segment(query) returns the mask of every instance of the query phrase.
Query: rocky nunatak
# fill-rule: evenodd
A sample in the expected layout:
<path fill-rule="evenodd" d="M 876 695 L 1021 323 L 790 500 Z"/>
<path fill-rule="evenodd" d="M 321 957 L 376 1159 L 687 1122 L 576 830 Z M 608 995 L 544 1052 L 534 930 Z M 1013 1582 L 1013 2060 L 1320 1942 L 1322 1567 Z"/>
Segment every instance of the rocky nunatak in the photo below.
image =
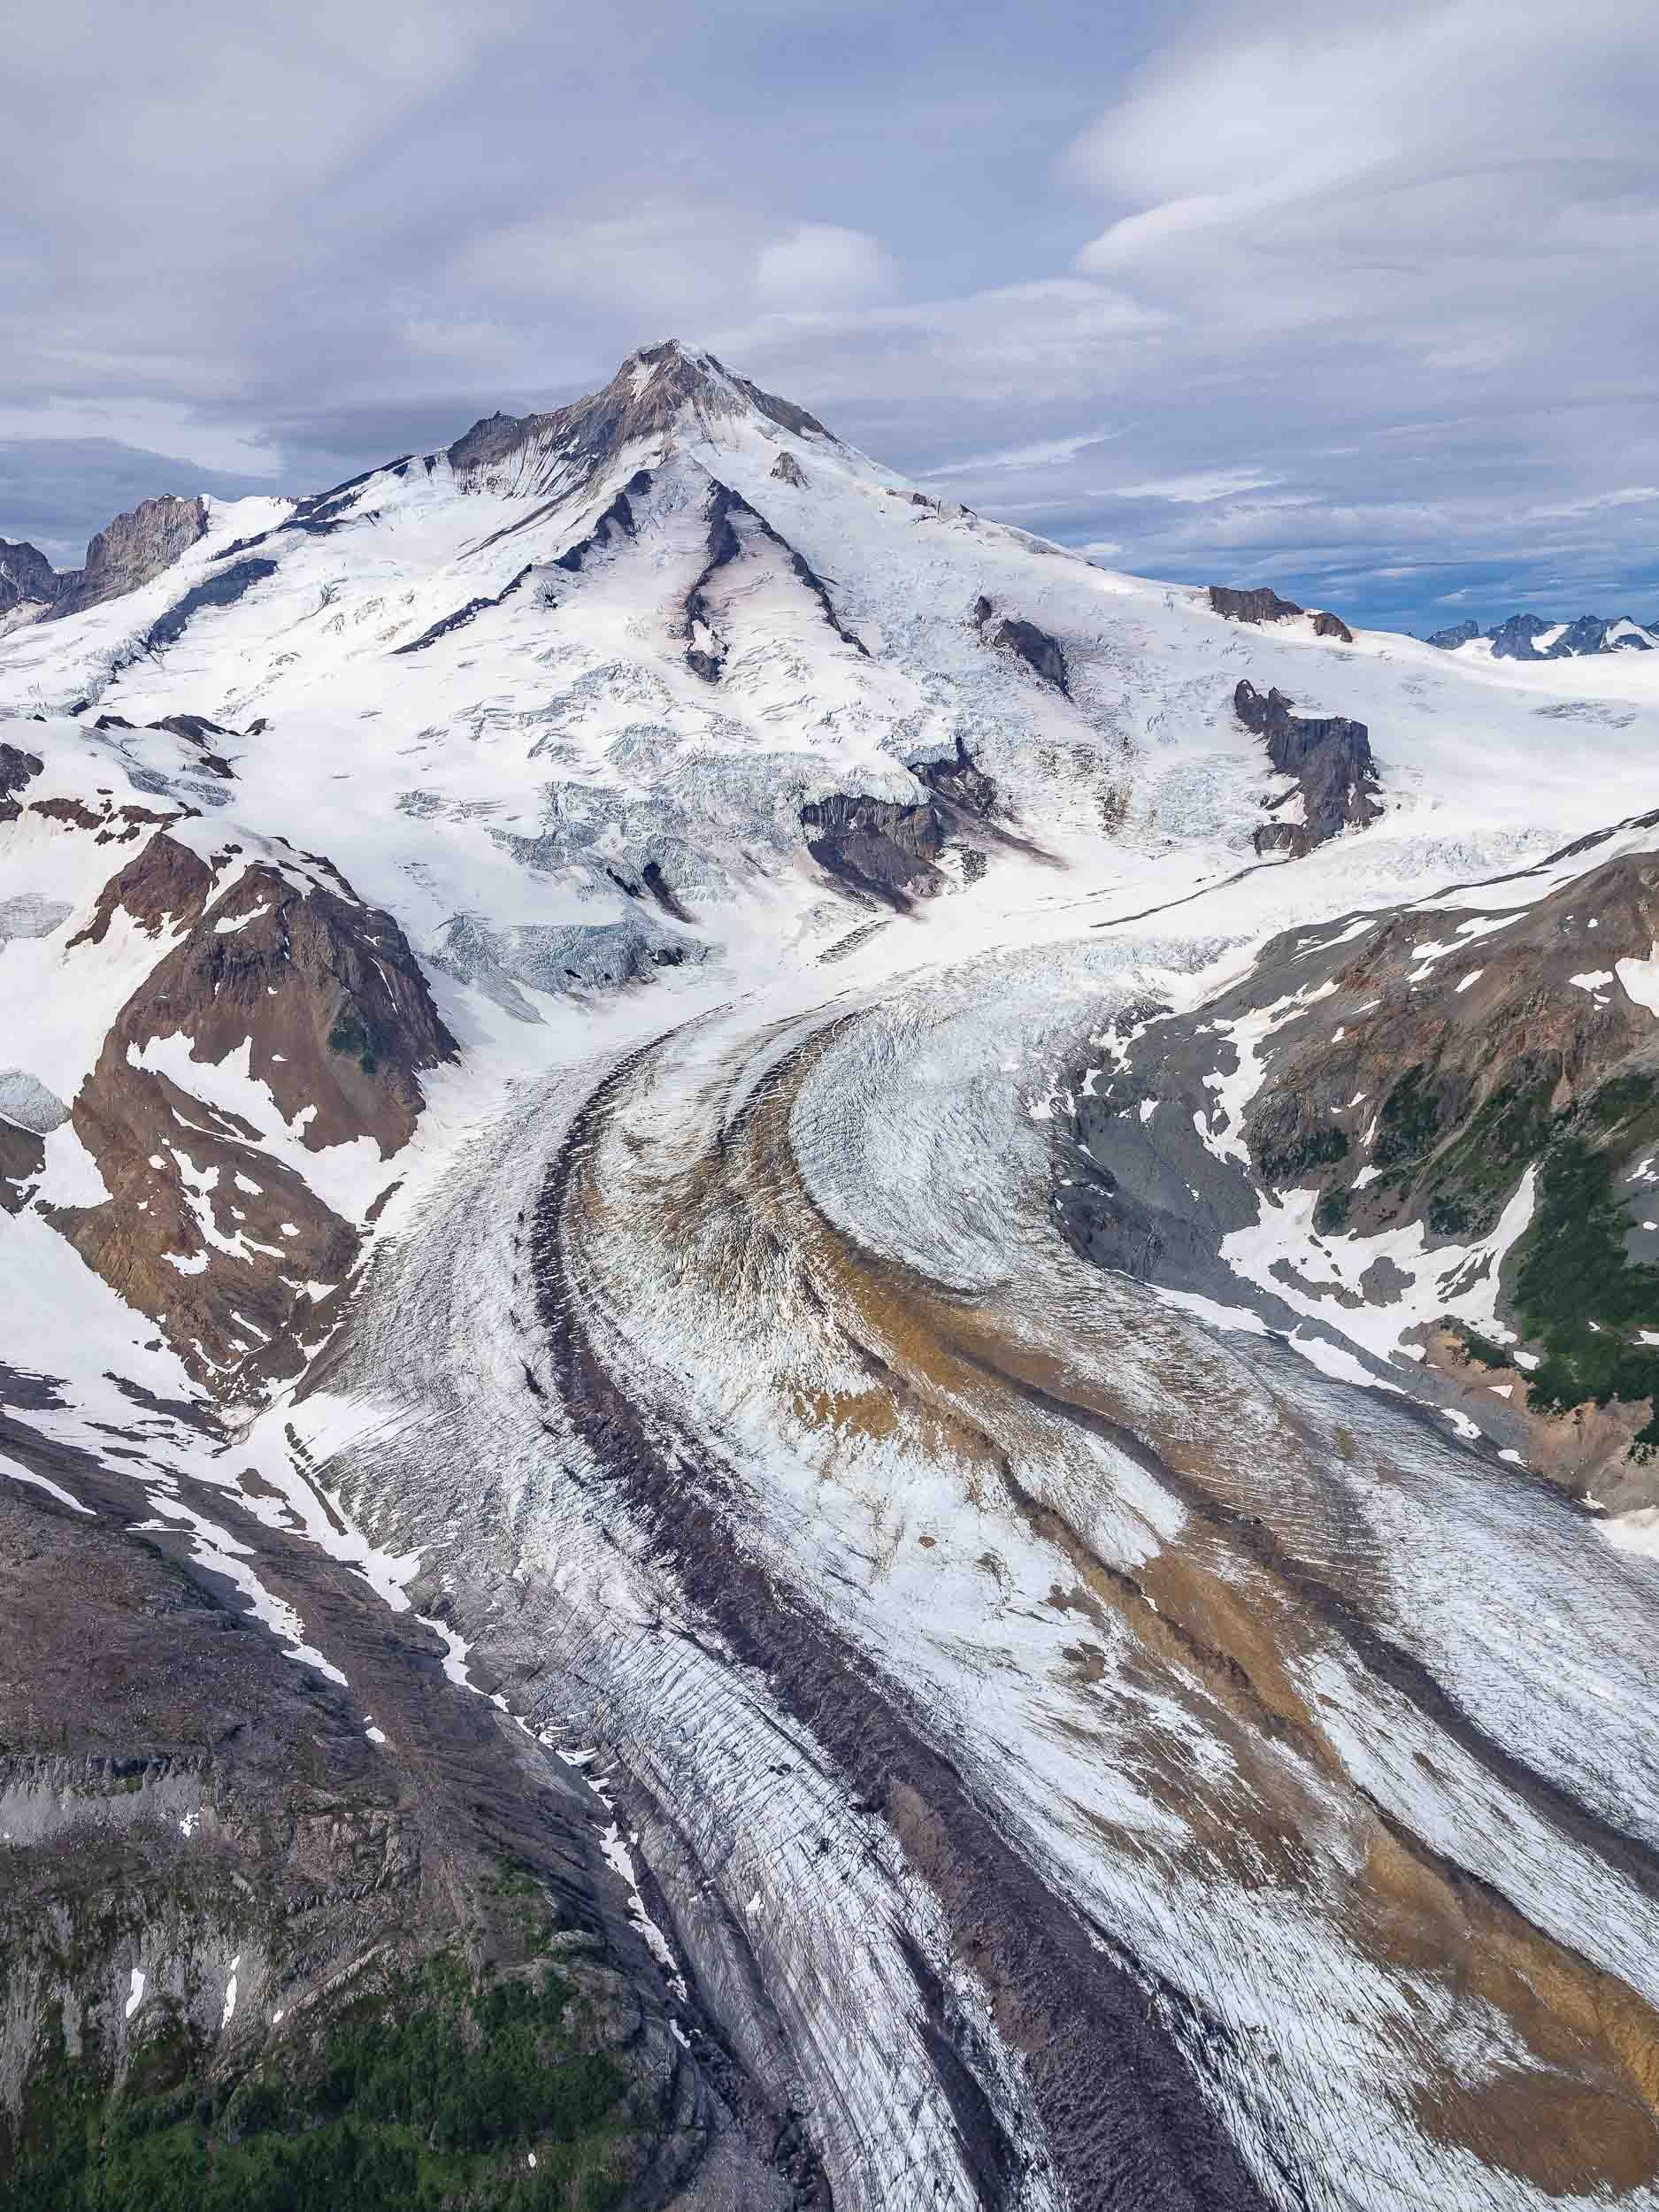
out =
<path fill-rule="evenodd" d="M 904 910 L 917 898 L 930 898 L 947 887 L 951 879 L 940 864 L 952 841 L 959 844 L 963 879 L 972 882 L 986 866 L 983 848 L 972 838 L 976 826 L 989 824 L 998 810 L 997 787 L 959 741 L 955 757 L 911 764 L 911 772 L 931 795 L 913 805 L 854 794 L 834 794 L 803 805 L 800 815 L 810 855 L 822 867 L 852 890 Z"/>
<path fill-rule="evenodd" d="M 1281 597 L 1268 586 L 1242 589 L 1213 585 L 1207 589 L 1211 611 L 1226 619 L 1256 625 L 1270 624 L 1294 619 L 1307 614 L 1316 636 L 1353 644 L 1352 631 L 1340 617 L 1327 610 L 1304 610 L 1299 603 Z"/>
<path fill-rule="evenodd" d="M 1300 796 L 1303 820 L 1267 824 L 1255 832 L 1254 843 L 1257 854 L 1282 850 L 1298 857 L 1347 827 L 1363 827 L 1383 812 L 1375 795 L 1379 783 L 1365 725 L 1342 716 L 1312 717 L 1293 712 L 1294 702 L 1275 687 L 1263 695 L 1246 679 L 1235 687 L 1233 711 L 1245 727 L 1263 739 L 1273 772 L 1297 779 L 1295 787 L 1266 803 L 1272 811 Z"/>

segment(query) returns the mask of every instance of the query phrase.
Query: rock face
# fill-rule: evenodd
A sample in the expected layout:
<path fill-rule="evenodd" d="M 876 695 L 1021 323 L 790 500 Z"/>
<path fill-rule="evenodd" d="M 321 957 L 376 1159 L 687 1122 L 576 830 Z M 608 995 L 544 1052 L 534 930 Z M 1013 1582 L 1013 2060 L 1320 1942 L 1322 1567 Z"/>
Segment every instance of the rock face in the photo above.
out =
<path fill-rule="evenodd" d="M 1034 623 L 1018 617 L 999 616 L 990 600 L 982 596 L 976 603 L 973 614 L 976 626 L 989 645 L 1015 653 L 1039 678 L 1069 697 L 1069 678 L 1064 655 L 1058 641 Z"/>
<path fill-rule="evenodd" d="M 1426 641 L 1429 644 L 1446 650 L 1454 650 L 1466 643 L 1471 642 L 1480 635 L 1478 624 L 1471 618 L 1432 634 Z"/>
<path fill-rule="evenodd" d="M 939 812 L 932 803 L 904 805 L 856 795 L 833 795 L 803 805 L 801 818 L 810 855 L 822 867 L 852 888 L 903 910 L 915 899 L 932 897 L 945 887 L 945 878 L 935 864 L 945 840 Z"/>
<path fill-rule="evenodd" d="M 911 764 L 911 772 L 932 795 L 925 804 L 904 805 L 859 795 L 834 795 L 803 805 L 801 818 L 810 855 L 823 868 L 854 890 L 904 911 L 916 898 L 930 898 L 947 887 L 949 879 L 939 863 L 954 832 L 970 831 L 968 844 L 959 849 L 964 879 L 972 880 L 984 870 L 984 853 L 972 833 L 977 825 L 989 823 L 998 810 L 997 787 L 972 757 L 960 738 L 955 757 Z"/>
<path fill-rule="evenodd" d="M 1246 679 L 1236 687 L 1233 708 L 1240 723 L 1264 740 L 1274 772 L 1296 777 L 1304 815 L 1301 824 L 1275 823 L 1255 833 L 1256 851 L 1286 850 L 1297 857 L 1348 827 L 1366 826 L 1383 811 L 1373 795 L 1379 782 L 1365 725 L 1343 717 L 1315 718 L 1293 713 L 1293 703 L 1275 687 L 1262 695 Z"/>
<path fill-rule="evenodd" d="M 1299 604 L 1281 597 L 1269 587 L 1243 589 L 1213 586 L 1209 588 L 1210 603 L 1213 611 L 1227 619 L 1256 624 L 1279 621 L 1302 615 L 1304 611 Z"/>
<path fill-rule="evenodd" d="M 1334 638 L 1340 641 L 1350 644 L 1354 642 L 1353 634 L 1348 625 L 1333 612 L 1321 610 L 1312 613 L 1312 623 L 1315 635 L 1323 638 Z"/>
<path fill-rule="evenodd" d="M 20 974 L 9 939 L 48 953 L 37 972 L 81 1010 L 90 1048 L 59 1098 L 28 1064 L 30 1039 L 0 1049 L 0 1169 L 10 1211 L 29 1202 L 128 1305 L 154 1320 L 197 1381 L 221 1397 L 254 1397 L 273 1380 L 296 1376 L 334 1321 L 377 1201 L 388 1191 L 424 1102 L 419 1077 L 456 1052 L 398 925 L 360 902 L 326 862 L 265 841 L 214 840 L 193 808 L 145 803 L 88 787 L 88 797 L 31 796 L 42 763 L 11 746 L 0 757 L 0 829 L 35 882 L 81 888 L 80 902 L 27 891 L 0 902 L 0 956 Z M 183 758 L 229 775 L 207 742 L 234 735 L 198 717 L 175 717 L 165 733 Z M 80 1167 L 35 1189 L 46 1163 L 42 1142 L 66 1122 Z"/>
<path fill-rule="evenodd" d="M 912 772 L 949 805 L 981 820 L 989 820 L 998 810 L 998 795 L 995 784 L 970 755 L 963 740 L 958 736 L 956 752 L 953 759 L 911 763 Z"/>
<path fill-rule="evenodd" d="M 142 651 L 153 652 L 176 642 L 181 637 L 193 617 L 202 610 L 233 605 L 250 589 L 275 572 L 275 563 L 268 558 L 252 557 L 240 559 L 210 575 L 204 581 L 191 588 L 150 626 L 142 641 Z"/>
<path fill-rule="evenodd" d="M 1532 614 L 1517 614 L 1509 618 L 1490 634 L 1494 658 L 1540 659 L 1546 656 L 1539 652 L 1533 641 L 1540 635 L 1548 633 L 1552 626 Z"/>
<path fill-rule="evenodd" d="M 327 1204 L 294 1164 L 261 1149 L 259 1126 L 249 1118 L 263 1087 L 306 1153 L 350 1145 L 363 1153 L 369 1184 L 382 1183 L 373 1163 L 391 1160 L 409 1140 L 422 1103 L 418 1075 L 456 1052 L 397 925 L 323 882 L 296 883 L 267 864 L 230 872 L 227 889 L 211 867 L 161 830 L 110 882 L 84 938 L 98 944 L 119 915 L 146 934 L 181 936 L 124 1007 L 73 1106 L 73 1125 L 111 1194 L 102 1206 L 56 1208 L 50 1217 L 127 1302 L 162 1322 L 200 1379 L 240 1395 L 302 1370 L 305 1339 L 319 1340 L 338 1317 L 337 1294 L 358 1256 L 360 1217 Z M 190 1063 L 216 1070 L 245 1060 L 248 1110 L 193 1096 Z"/>
<path fill-rule="evenodd" d="M 807 482 L 806 475 L 792 454 L 785 451 L 779 454 L 768 473 L 773 478 L 789 484 L 797 488 L 804 488 Z"/>
<path fill-rule="evenodd" d="M 0 821 L 15 818 L 20 810 L 12 796 L 42 774 L 43 764 L 41 758 L 9 743 L 0 743 Z"/>
<path fill-rule="evenodd" d="M 157 576 L 203 535 L 207 528 L 207 510 L 204 499 L 166 495 L 142 503 L 136 509 L 119 516 L 88 541 L 84 568 L 62 579 L 63 588 L 51 607 L 53 618 L 60 618 L 133 591 Z"/>
<path fill-rule="evenodd" d="M 65 588 L 65 580 L 60 577 L 40 550 L 27 541 L 10 541 L 0 538 L 0 624 L 23 611 L 50 609 Z"/>

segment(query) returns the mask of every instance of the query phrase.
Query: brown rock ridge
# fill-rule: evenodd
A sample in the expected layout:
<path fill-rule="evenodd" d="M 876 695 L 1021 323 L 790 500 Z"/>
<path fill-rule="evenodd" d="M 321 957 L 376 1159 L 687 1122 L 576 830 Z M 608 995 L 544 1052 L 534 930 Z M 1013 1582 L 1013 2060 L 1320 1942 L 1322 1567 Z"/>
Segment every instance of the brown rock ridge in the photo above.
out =
<path fill-rule="evenodd" d="M 101 1205 L 54 1208 L 48 1216 L 125 1300 L 161 1324 L 196 1379 L 224 1394 L 247 1396 L 274 1379 L 292 1377 L 342 1310 L 340 1293 L 362 1249 L 362 1223 L 343 1217 L 312 1188 L 301 1166 L 272 1156 L 253 1121 L 198 1096 L 173 1075 L 139 1064 L 153 1042 L 182 1036 L 195 1064 L 234 1063 L 268 1091 L 306 1153 L 369 1139 L 365 1201 L 374 1195 L 373 1158 L 388 1163 L 411 1138 L 423 1102 L 418 1074 L 456 1054 L 406 941 L 393 920 L 317 878 L 327 864 L 313 863 L 297 882 L 277 864 L 260 860 L 236 873 L 234 843 L 205 862 L 161 827 L 109 882 L 79 942 L 101 943 L 118 910 L 157 941 L 157 964 L 122 1009 L 73 1106 L 73 1124 L 111 1194 Z"/>
<path fill-rule="evenodd" d="M 1295 1162 L 1321 1132 L 1340 1129 L 1351 1142 L 1322 1181 L 1346 1191 L 1346 1225 L 1367 1234 L 1423 1217 L 1447 1236 L 1485 1233 L 1560 1115 L 1581 1105 L 1655 1035 L 1655 1017 L 1614 979 L 1619 959 L 1648 959 L 1659 931 L 1659 854 L 1617 857 L 1493 927 L 1458 942 L 1460 924 L 1479 918 L 1475 912 L 1409 910 L 1378 922 L 1332 971 L 1338 991 L 1296 1026 L 1294 1045 L 1277 1059 L 1247 1118 L 1250 1146 L 1270 1183 L 1275 1161 Z M 1379 1175 L 1356 1187 L 1368 1156 Z M 1573 976 L 1603 977 L 1599 987 L 1585 988 Z M 1432 946 L 1456 947 L 1425 958 Z"/>
<path fill-rule="evenodd" d="M 1287 1320 L 1270 1286 L 1240 1278 L 1221 1256 L 1225 1234 L 1258 1215 L 1261 1190 L 1314 1194 L 1305 1253 L 1271 1270 L 1307 1314 L 1347 1335 L 1351 1309 L 1394 1306 L 1408 1279 L 1393 1261 L 1339 1246 L 1415 1228 L 1448 1306 L 1462 1299 L 1463 1321 L 1418 1307 L 1429 1323 L 1402 1339 L 1423 1361 L 1392 1360 L 1386 1372 L 1440 1411 L 1454 1400 L 1495 1450 L 1617 1512 L 1659 1503 L 1659 1028 L 1640 975 L 1659 940 L 1659 850 L 1621 852 L 1594 866 L 1606 831 L 1506 879 L 1491 899 L 1479 885 L 1417 907 L 1291 933 L 1267 945 L 1249 977 L 1188 1015 L 1146 1008 L 1143 1030 L 1079 1102 L 1058 1198 L 1066 1231 L 1084 1255 L 1108 1267 L 1214 1297 L 1247 1301 L 1276 1327 Z M 1225 1166 L 1206 1147 L 1216 1069 L 1230 1066 L 1232 1024 L 1276 1010 L 1242 1129 L 1248 1168 Z M 1496 1268 L 1495 1322 L 1468 1325 L 1469 1300 Z M 1511 1217 L 1499 1256 L 1481 1250 L 1531 1178 L 1525 1210 Z M 1617 826 L 1626 842 L 1655 829 L 1655 814 Z M 1561 862 L 1572 856 L 1584 872 L 1558 884 Z"/>

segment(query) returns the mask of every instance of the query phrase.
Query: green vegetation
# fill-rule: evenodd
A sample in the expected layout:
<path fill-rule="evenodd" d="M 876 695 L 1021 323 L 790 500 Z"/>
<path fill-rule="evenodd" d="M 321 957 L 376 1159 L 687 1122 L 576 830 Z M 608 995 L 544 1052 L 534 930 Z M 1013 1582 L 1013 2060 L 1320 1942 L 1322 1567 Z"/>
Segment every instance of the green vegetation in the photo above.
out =
<path fill-rule="evenodd" d="M 1471 1360 L 1492 1369 L 1500 1370 L 1510 1367 L 1513 1363 L 1510 1353 L 1502 1347 L 1468 1327 L 1459 1327 L 1457 1333 L 1463 1352 Z"/>
<path fill-rule="evenodd" d="M 1524 1056 L 1517 1062 L 1510 1080 L 1492 1092 L 1439 1158 L 1427 1207 L 1427 1225 L 1433 1234 L 1471 1237 L 1489 1233 L 1525 1167 L 1548 1147 L 1559 1126 L 1550 1102 L 1559 1075 L 1559 1062 L 1554 1055 L 1544 1057 Z"/>
<path fill-rule="evenodd" d="M 342 1002 L 327 1041 L 332 1049 L 356 1056 L 365 1074 L 373 1074 L 381 1060 L 393 1057 L 396 1030 L 388 1023 L 378 1021 L 348 1000 Z"/>
<path fill-rule="evenodd" d="M 111 2101 L 96 2047 L 72 2062 L 60 2042 L 38 2056 L 10 2167 L 0 2154 L 0 2189 L 12 2212 L 606 2212 L 622 2195 L 623 2075 L 608 2055 L 581 2048 L 565 2023 L 572 1993 L 550 1969 L 534 1980 L 469 1973 L 457 1959 L 442 1959 L 357 2001 L 290 2073 L 268 2059 L 235 2081 L 207 2085 L 188 2041 L 176 2032 L 144 2047 L 142 2076 Z"/>
<path fill-rule="evenodd" d="M 1586 1107 L 1587 1117 L 1601 1128 L 1611 1129 L 1632 1118 L 1637 1112 L 1653 1103 L 1659 1090 L 1655 1079 L 1644 1073 L 1632 1072 L 1613 1079 L 1602 1085 Z"/>
<path fill-rule="evenodd" d="M 1535 1217 L 1519 1247 L 1514 1295 L 1517 1315 L 1528 1338 L 1544 1347 L 1543 1362 L 1530 1378 L 1530 1402 L 1540 1410 L 1563 1412 L 1582 1402 L 1640 1402 L 1659 1398 L 1659 1348 L 1632 1340 L 1641 1329 L 1659 1333 L 1659 1267 L 1630 1262 L 1624 1251 L 1625 1217 L 1614 1195 L 1615 1161 L 1574 1135 L 1562 1142 L 1543 1164 Z M 1659 1448 L 1659 1416 L 1652 1413 L 1634 1442 L 1644 1454 Z M 1587 1118 L 1599 1121 L 1600 1094 Z"/>
<path fill-rule="evenodd" d="M 1348 1137 L 1340 1128 L 1330 1126 L 1305 1134 L 1298 1133 L 1278 1148 L 1264 1147 L 1257 1162 L 1263 1179 L 1273 1186 L 1282 1186 L 1308 1172 L 1336 1164 L 1347 1156 L 1349 1148 Z"/>
<path fill-rule="evenodd" d="M 1314 1229 L 1324 1235 L 1341 1233 L 1347 1226 L 1351 1192 L 1345 1187 L 1337 1187 L 1325 1192 L 1317 1204 L 1313 1217 Z"/>
<path fill-rule="evenodd" d="M 1445 1114 L 1441 1101 L 1428 1082 L 1428 1071 L 1420 1064 L 1410 1067 L 1390 1089 L 1379 1110 L 1372 1156 L 1379 1168 L 1395 1165 L 1417 1158 L 1430 1148 L 1439 1134 Z"/>

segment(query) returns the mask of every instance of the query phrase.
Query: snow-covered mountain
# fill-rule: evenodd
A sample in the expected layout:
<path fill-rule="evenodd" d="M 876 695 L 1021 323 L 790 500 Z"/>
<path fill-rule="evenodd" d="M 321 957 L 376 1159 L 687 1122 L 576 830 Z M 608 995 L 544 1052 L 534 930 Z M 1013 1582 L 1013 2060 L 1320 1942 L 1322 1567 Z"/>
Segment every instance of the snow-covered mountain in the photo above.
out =
<path fill-rule="evenodd" d="M 1659 640 L 1659 622 L 1643 626 L 1626 616 L 1607 618 L 1587 614 L 1570 621 L 1548 621 L 1530 613 L 1517 613 L 1484 633 L 1471 618 L 1433 634 L 1426 642 L 1448 651 L 1479 652 L 1493 658 L 1527 661 L 1571 658 L 1616 652 L 1652 650 Z"/>
<path fill-rule="evenodd" d="M 0 1249 L 6 1262 L 0 1467 L 65 1548 L 141 1546 L 147 1607 L 180 1576 L 311 1679 L 340 1740 L 386 1748 L 387 1801 L 430 1816 L 423 1940 L 437 1945 L 488 1852 L 472 1828 L 492 1760 L 513 1772 L 507 1853 L 644 2021 L 633 2040 L 628 2204 L 1379 2207 L 1649 2201 L 1659 2167 L 1659 1760 L 1645 1677 L 1655 1612 L 1649 1094 L 1659 1054 L 1659 663 L 1642 651 L 1402 639 L 1256 591 L 1194 590 L 1121 575 L 909 483 L 701 351 L 667 343 L 567 409 L 503 417 L 307 499 L 156 500 L 103 532 L 73 575 L 0 542 Z M 328 2008 L 367 1947 L 351 1847 L 335 1854 L 338 1932 L 309 1953 L 224 1913 L 166 1967 L 204 2079 L 278 2064 L 295 2005 Z M 41 1970 L 29 1988 L 92 2009 L 125 2055 L 128 1997 L 162 1970 L 130 1931 Z M 157 1805 L 184 1770 L 124 1690 L 107 1729 Z M 303 1847 L 244 1826 L 236 1863 L 261 1896 L 296 1895 Z M 541 1768 L 597 1824 L 529 1849 Z M 48 1853 L 83 1815 L 28 1769 L 29 1835 Z M 189 1785 L 222 1810 L 253 1787 L 228 1749 Z"/>

